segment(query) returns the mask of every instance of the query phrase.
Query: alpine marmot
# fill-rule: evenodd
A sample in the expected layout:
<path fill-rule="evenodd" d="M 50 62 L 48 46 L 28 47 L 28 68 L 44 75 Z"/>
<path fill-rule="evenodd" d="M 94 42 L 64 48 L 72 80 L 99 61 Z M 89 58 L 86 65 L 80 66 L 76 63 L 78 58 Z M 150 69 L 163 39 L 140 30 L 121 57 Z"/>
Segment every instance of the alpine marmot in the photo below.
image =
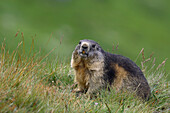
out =
<path fill-rule="evenodd" d="M 130 59 L 123 56 L 109 53 L 105 51 L 101 48 L 99 44 L 92 40 L 91 40 L 83 39 L 85 40 L 80 40 L 79 44 L 76 47 L 72 54 L 71 65 L 75 72 L 75 82 L 77 83 L 78 87 L 78 88 L 72 91 L 77 92 L 83 92 L 89 95 L 93 95 L 95 93 L 99 92 L 99 90 L 104 88 L 108 88 L 108 86 L 111 88 L 115 88 L 116 90 L 117 91 L 125 89 L 126 90 L 136 92 L 137 96 L 140 97 L 145 100 L 148 100 L 149 97 L 151 92 L 150 93 L 150 88 L 146 79 L 140 68 L 132 61 Z"/>

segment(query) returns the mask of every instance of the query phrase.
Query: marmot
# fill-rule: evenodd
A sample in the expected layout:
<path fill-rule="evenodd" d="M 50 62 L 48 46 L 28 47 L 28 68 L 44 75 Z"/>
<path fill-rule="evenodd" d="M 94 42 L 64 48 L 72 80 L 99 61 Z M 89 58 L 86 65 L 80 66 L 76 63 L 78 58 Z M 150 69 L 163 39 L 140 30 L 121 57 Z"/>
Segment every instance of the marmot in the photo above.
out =
<path fill-rule="evenodd" d="M 139 67 L 132 61 L 130 59 L 120 55 L 114 54 L 109 53 L 103 50 L 98 43 L 92 40 L 91 40 L 83 39 L 85 40 L 80 40 L 79 44 L 76 47 L 72 54 L 71 65 L 75 72 L 75 81 L 78 85 L 78 88 L 73 91 L 78 92 L 83 92 L 89 95 L 93 95 L 93 94 L 98 92 L 102 88 L 108 88 L 108 86 L 111 88 L 115 88 L 117 92 L 118 91 L 124 89 L 130 91 L 135 91 L 138 97 L 140 97 L 145 100 L 148 100 L 149 97 L 151 92 L 150 93 L 150 88 L 146 79 L 143 73 Z"/>

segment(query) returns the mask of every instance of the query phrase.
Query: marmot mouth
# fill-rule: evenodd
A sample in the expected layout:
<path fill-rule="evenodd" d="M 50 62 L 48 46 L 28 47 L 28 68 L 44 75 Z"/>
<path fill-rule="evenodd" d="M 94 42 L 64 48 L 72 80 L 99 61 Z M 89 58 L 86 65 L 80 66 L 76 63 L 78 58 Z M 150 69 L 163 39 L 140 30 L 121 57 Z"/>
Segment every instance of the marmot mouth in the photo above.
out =
<path fill-rule="evenodd" d="M 88 57 L 88 53 L 85 51 L 80 51 L 79 54 L 82 58 L 84 58 Z"/>

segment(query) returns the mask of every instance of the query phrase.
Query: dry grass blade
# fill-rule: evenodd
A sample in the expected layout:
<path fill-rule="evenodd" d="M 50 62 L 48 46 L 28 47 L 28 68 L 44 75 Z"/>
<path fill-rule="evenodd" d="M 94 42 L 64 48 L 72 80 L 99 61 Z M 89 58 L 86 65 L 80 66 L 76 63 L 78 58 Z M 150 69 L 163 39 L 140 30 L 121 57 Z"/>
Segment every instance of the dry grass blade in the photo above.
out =
<path fill-rule="evenodd" d="M 51 54 L 56 48 L 57 47 L 54 48 L 42 58 L 41 58 L 39 62 L 40 62 L 45 59 L 45 58 L 49 56 L 49 54 Z"/>
<path fill-rule="evenodd" d="M 135 61 L 136 63 L 137 61 L 137 60 L 142 52 L 144 51 L 144 48 L 142 48 Z"/>
<path fill-rule="evenodd" d="M 154 54 L 154 52 L 152 52 L 152 55 L 151 53 L 150 57 L 151 59 Z"/>
<path fill-rule="evenodd" d="M 167 58 L 160 64 L 159 64 L 156 70 L 157 70 L 163 66 L 164 66 L 168 58 Z"/>
<path fill-rule="evenodd" d="M 32 41 L 29 53 L 30 56 L 32 50 L 34 50 L 34 40 L 36 36 L 36 33 L 34 37 L 32 37 Z"/>
<path fill-rule="evenodd" d="M 16 34 L 15 35 L 15 39 L 17 37 L 20 31 L 18 30 Z"/>
<path fill-rule="evenodd" d="M 144 61 L 142 62 L 145 63 L 151 60 L 151 58 L 149 58 Z"/>
<path fill-rule="evenodd" d="M 5 47 L 5 43 L 4 45 L 5 40 L 5 38 L 3 44 L 2 42 L 1 53 L 1 63 L 0 61 L 1 66 L 0 70 L 3 70 L 3 66 L 5 61 L 5 53 L 6 55 Z"/>
<path fill-rule="evenodd" d="M 119 42 L 116 46 L 116 50 L 118 50 L 119 44 Z"/>
<path fill-rule="evenodd" d="M 25 55 L 25 45 L 24 36 L 23 32 L 21 32 L 21 36 L 23 41 L 23 52 Z"/>
<path fill-rule="evenodd" d="M 144 72 L 144 66 L 143 62 L 141 62 L 142 69 Z"/>
<path fill-rule="evenodd" d="M 143 49 L 142 53 L 142 57 L 143 61 L 145 60 L 144 49 Z"/>
<path fill-rule="evenodd" d="M 149 58 L 142 62 L 145 63 L 151 60 L 151 59 L 154 54 L 153 51 Z"/>
<path fill-rule="evenodd" d="M 52 37 L 53 33 L 54 32 L 52 32 L 46 44 L 47 46 Z"/>
<path fill-rule="evenodd" d="M 156 59 L 155 57 L 152 63 L 154 66 Z"/>

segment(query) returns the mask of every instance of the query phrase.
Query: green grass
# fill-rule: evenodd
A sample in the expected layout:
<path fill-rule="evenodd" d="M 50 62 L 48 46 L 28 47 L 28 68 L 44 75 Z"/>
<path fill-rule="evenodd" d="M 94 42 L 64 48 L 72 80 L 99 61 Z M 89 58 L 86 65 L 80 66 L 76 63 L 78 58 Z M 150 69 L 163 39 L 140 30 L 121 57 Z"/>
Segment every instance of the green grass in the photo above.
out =
<path fill-rule="evenodd" d="M 121 0 L 31 0 L 27 1 L 15 0 L 0 0 L 0 43 L 5 38 L 8 43 L 7 45 L 9 49 L 17 47 L 16 46 L 19 41 L 15 41 L 20 37 L 13 38 L 18 30 L 20 31 L 19 34 L 24 31 L 25 43 L 25 49 L 29 51 L 29 48 L 31 44 L 31 37 L 36 34 L 36 41 L 39 42 L 35 44 L 35 48 L 45 48 L 44 52 L 48 53 L 51 49 L 59 45 L 58 43 L 61 37 L 63 38 L 62 50 L 56 50 L 58 54 L 65 56 L 70 56 L 73 49 L 80 39 L 84 39 L 88 38 L 97 41 L 101 45 L 103 49 L 111 51 L 112 49 L 112 45 L 119 43 L 120 47 L 118 53 L 128 57 L 133 60 L 136 58 L 138 52 L 143 48 L 145 48 L 146 56 L 153 51 L 157 59 L 157 64 L 161 63 L 165 58 L 170 58 L 169 46 L 170 40 L 169 35 L 170 37 L 170 10 L 169 3 L 170 5 L 170 0 L 125 0 L 127 1 Z M 170 68 L 170 64 L 169 59 L 166 64 L 166 69 L 169 73 Z M 52 33 L 52 37 L 49 42 L 48 46 L 45 45 Z"/>
<path fill-rule="evenodd" d="M 71 112 L 69 113 L 86 112 L 101 113 L 106 112 L 111 113 L 109 112 L 121 113 L 125 112 L 130 113 L 136 113 L 143 112 L 145 113 L 158 111 L 159 112 L 168 112 L 170 108 L 169 90 L 169 84 L 166 80 L 167 75 L 164 71 L 164 62 L 159 65 L 155 65 L 155 61 L 151 59 L 144 58 L 144 53 L 143 51 L 138 55 L 143 57 L 142 68 L 149 83 L 151 88 L 152 93 L 149 101 L 145 102 L 133 97 L 135 95 L 122 92 L 116 93 L 113 89 L 111 92 L 105 91 L 101 91 L 101 94 L 96 98 L 90 99 L 84 95 L 78 97 L 70 91 L 74 88 L 73 83 L 74 77 L 73 70 L 71 69 L 69 64 L 64 61 L 59 59 L 49 60 L 48 56 L 53 50 L 49 51 L 49 53 L 43 56 L 40 51 L 36 51 L 33 49 L 30 49 L 31 52 L 29 54 L 25 54 L 24 45 L 24 41 L 21 41 L 13 52 L 9 52 L 7 47 L 5 47 L 6 43 L 4 42 L 2 43 L 0 57 L 0 112 L 55 112 L 53 113 L 62 112 Z M 142 60 L 139 56 L 138 60 Z M 33 43 L 31 47 L 33 48 Z"/>

